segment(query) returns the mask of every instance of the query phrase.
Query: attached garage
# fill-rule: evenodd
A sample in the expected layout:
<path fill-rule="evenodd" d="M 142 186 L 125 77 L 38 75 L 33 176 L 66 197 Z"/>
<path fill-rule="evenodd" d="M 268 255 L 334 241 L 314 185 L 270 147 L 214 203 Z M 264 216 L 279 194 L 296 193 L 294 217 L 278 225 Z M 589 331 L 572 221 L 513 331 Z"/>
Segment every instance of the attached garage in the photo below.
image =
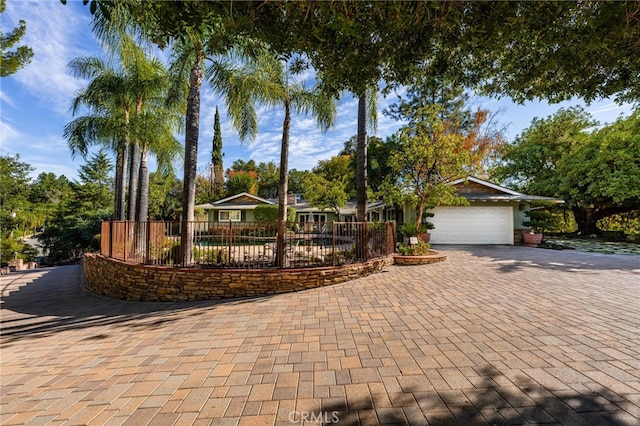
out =
<path fill-rule="evenodd" d="M 514 244 L 513 211 L 513 206 L 465 206 L 437 207 L 431 211 L 435 214 L 429 220 L 436 228 L 430 231 L 431 235 L 430 243 L 436 244 Z"/>

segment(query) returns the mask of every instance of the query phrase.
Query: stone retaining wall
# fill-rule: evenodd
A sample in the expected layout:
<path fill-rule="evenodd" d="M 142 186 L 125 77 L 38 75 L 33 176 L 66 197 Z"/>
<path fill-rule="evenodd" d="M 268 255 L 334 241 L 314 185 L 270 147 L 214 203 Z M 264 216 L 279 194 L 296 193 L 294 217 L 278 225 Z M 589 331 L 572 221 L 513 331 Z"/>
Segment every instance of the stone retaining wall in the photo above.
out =
<path fill-rule="evenodd" d="M 447 259 L 447 253 L 439 252 L 434 251 L 434 253 L 429 255 L 415 256 L 417 255 L 409 255 L 405 256 L 396 254 L 394 257 L 394 264 L 399 265 L 421 265 L 441 262 Z"/>
<path fill-rule="evenodd" d="M 225 298 L 269 295 L 303 290 L 340 283 L 369 275 L 393 263 L 393 256 L 373 260 L 357 264 L 331 267 L 278 270 L 240 270 L 180 269 L 126 263 L 97 254 L 86 254 L 83 259 L 85 285 L 89 290 L 108 297 L 127 300 L 166 301 L 209 300 Z"/>

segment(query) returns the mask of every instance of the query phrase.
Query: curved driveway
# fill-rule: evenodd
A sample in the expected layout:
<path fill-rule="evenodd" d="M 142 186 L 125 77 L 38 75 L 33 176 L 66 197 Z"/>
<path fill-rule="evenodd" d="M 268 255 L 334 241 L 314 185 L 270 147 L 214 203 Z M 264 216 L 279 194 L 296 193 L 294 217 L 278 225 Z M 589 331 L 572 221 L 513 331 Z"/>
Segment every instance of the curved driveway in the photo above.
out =
<path fill-rule="evenodd" d="M 2 309 L 0 423 L 4 425 L 41 424 L 150 425 L 229 424 L 348 424 L 495 424 L 534 423 L 639 425 L 640 421 L 640 257 L 605 255 L 502 246 L 494 247 L 443 247 L 451 258 L 441 264 L 390 268 L 379 274 L 335 286 L 263 298 L 191 303 L 138 303 L 112 300 L 91 294 L 82 287 L 79 265 L 14 273 L 1 277 Z"/>

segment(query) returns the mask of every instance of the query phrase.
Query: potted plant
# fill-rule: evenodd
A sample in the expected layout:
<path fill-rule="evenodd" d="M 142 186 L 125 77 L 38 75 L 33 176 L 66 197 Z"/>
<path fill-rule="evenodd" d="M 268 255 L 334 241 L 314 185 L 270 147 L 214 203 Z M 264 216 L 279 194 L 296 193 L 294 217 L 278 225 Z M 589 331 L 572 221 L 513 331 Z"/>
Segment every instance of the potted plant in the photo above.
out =
<path fill-rule="evenodd" d="M 405 243 L 409 243 L 410 238 L 413 237 L 418 237 L 419 232 L 417 227 L 415 223 L 409 222 L 402 224 L 398 227 L 398 230 L 403 237 L 404 244 Z"/>
<path fill-rule="evenodd" d="M 419 236 L 421 240 L 428 243 L 430 240 L 430 233 L 427 231 L 434 229 L 435 227 L 432 223 L 428 221 L 428 218 L 434 216 L 434 213 L 425 211 L 422 215 L 422 219 L 421 223 Z"/>
<path fill-rule="evenodd" d="M 415 223 L 405 223 L 399 227 L 399 232 L 404 236 L 404 242 L 398 244 L 398 252 L 394 257 L 394 263 L 398 265 L 418 265 L 439 262 L 445 260 L 447 256 L 445 253 L 441 253 L 431 250 L 430 244 L 423 239 L 422 233 Z M 429 229 L 434 229 L 432 224 Z M 424 222 L 421 227 L 424 226 Z"/>
<path fill-rule="evenodd" d="M 539 209 L 534 210 L 525 211 L 525 214 L 529 219 L 522 222 L 522 225 L 530 228 L 530 231 L 523 233 L 524 243 L 529 246 L 536 246 L 542 243 L 544 231 L 549 226 L 548 221 L 550 218 L 550 213 L 545 210 Z"/>

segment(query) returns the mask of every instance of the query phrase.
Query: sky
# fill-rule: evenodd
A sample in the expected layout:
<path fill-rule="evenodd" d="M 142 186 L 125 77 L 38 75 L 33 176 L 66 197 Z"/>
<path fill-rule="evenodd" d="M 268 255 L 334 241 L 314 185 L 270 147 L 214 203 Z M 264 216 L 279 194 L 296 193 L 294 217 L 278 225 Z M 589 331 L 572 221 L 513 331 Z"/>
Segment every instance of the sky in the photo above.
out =
<path fill-rule="evenodd" d="M 45 171 L 77 180 L 79 166 L 85 162 L 82 158 L 72 158 L 63 134 L 64 126 L 74 119 L 70 107 L 74 94 L 88 82 L 70 76 L 66 65 L 73 59 L 82 56 L 103 56 L 99 45 L 91 31 L 91 17 L 88 6 L 83 6 L 81 0 L 69 0 L 65 6 L 58 0 L 8 0 L 6 10 L 1 16 L 2 33 L 7 33 L 17 26 L 20 19 L 26 20 L 27 30 L 20 44 L 28 45 L 33 49 L 34 55 L 32 62 L 12 76 L 0 78 L 0 155 L 20 155 L 20 159 L 34 167 L 33 178 Z M 256 163 L 272 161 L 279 163 L 281 132 L 284 115 L 282 109 L 258 108 L 259 125 L 257 138 L 252 145 L 241 144 L 226 115 L 225 103 L 204 83 L 201 95 L 201 112 L 198 167 L 203 173 L 210 158 L 215 108 L 220 109 L 225 170 L 237 159 L 248 161 L 252 158 Z M 336 124 L 327 133 L 321 133 L 312 117 L 294 116 L 291 123 L 289 169 L 305 170 L 314 167 L 318 161 L 330 158 L 341 150 L 345 141 L 357 133 L 357 100 L 347 94 L 339 100 Z M 477 97 L 473 101 L 473 106 L 498 112 L 498 124 L 505 129 L 505 135 L 510 142 L 530 125 L 533 118 L 551 116 L 558 108 L 585 104 L 577 100 L 550 105 L 545 102 L 528 102 L 522 105 L 514 103 L 507 98 L 499 99 Z M 612 122 L 631 111 L 631 105 L 620 106 L 608 99 L 604 99 L 584 107 L 600 123 Z M 386 98 L 379 96 L 377 136 L 384 139 L 396 131 L 401 125 L 381 113 L 398 98 L 392 95 Z M 180 163 L 176 163 L 176 173 L 181 176 L 182 168 Z M 166 52 L 158 52 L 161 58 L 169 57 Z M 150 166 L 153 172 L 155 164 L 151 159 Z M 179 140 L 184 141 L 184 136 L 178 136 Z"/>

